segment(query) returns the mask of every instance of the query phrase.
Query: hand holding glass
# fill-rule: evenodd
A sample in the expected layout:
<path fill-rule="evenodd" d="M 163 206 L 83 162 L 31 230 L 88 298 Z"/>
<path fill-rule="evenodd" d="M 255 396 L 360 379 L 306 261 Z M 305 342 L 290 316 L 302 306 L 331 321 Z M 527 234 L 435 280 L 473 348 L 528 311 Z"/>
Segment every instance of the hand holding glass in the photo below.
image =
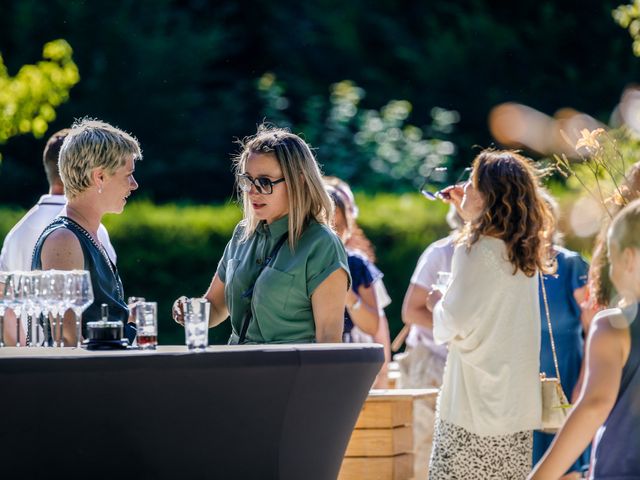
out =
<path fill-rule="evenodd" d="M 451 272 L 438 271 L 437 274 L 437 279 L 435 284 L 433 285 L 434 289 L 438 291 L 443 294 L 445 293 L 449 285 L 451 277 Z"/>
<path fill-rule="evenodd" d="M 453 184 L 452 184 L 434 192 L 428 189 L 428 185 L 430 181 L 436 181 L 436 183 L 440 183 L 441 179 L 446 176 L 447 171 L 447 167 L 436 167 L 432 171 L 425 179 L 419 190 L 421 194 L 430 200 L 449 200 L 452 187 L 460 186 L 464 184 L 468 179 L 471 169 L 470 167 L 465 168 Z"/>

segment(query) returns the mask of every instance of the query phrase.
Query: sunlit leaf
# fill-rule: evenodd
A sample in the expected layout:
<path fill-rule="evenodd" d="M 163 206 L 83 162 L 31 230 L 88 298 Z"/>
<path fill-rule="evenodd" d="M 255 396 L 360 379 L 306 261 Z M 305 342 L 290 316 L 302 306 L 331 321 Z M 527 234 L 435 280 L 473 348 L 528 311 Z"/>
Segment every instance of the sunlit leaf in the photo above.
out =
<path fill-rule="evenodd" d="M 55 108 L 68 99 L 70 90 L 79 80 L 79 71 L 72 58 L 72 47 L 64 40 L 60 39 L 45 44 L 42 55 L 45 60 L 29 65 L 22 66 L 14 77 L 9 76 L 3 59 L 0 54 L 0 144 L 4 143 L 11 137 L 22 134 L 31 134 L 37 137 L 42 137 L 48 129 L 49 123 L 56 119 Z"/>

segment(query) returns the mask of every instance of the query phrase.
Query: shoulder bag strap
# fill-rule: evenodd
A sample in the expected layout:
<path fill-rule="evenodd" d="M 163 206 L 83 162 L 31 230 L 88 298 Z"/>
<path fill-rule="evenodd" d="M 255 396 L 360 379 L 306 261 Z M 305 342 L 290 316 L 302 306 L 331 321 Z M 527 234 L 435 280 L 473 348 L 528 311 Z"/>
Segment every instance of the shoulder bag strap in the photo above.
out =
<path fill-rule="evenodd" d="M 242 294 L 242 298 L 250 298 L 250 303 L 249 308 L 244 316 L 238 342 L 240 344 L 244 343 L 249 324 L 252 316 L 251 303 L 254 288 L 258 278 L 265 268 L 272 263 L 276 255 L 287 239 L 288 237 L 288 231 L 277 242 L 269 256 L 264 261 L 252 285 Z"/>
<path fill-rule="evenodd" d="M 550 316 L 548 303 L 544 281 L 543 275 L 539 271 L 539 275 L 543 297 L 544 304 L 548 326 L 549 333 L 552 352 L 556 374 L 559 382 L 561 383 L 561 379 L 559 369 L 557 357 Z"/>

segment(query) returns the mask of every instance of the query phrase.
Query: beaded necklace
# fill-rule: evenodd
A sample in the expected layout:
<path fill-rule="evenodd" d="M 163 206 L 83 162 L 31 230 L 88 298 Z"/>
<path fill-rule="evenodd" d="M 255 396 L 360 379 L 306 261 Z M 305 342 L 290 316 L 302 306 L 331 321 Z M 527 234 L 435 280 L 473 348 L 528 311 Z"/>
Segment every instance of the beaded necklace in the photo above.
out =
<path fill-rule="evenodd" d="M 116 281 L 117 291 L 119 299 L 124 301 L 124 293 L 121 288 L 120 281 L 118 280 L 117 267 L 114 265 L 104 249 L 101 244 L 98 243 L 88 231 L 77 222 L 69 217 L 65 216 L 60 217 L 71 223 L 92 243 L 101 254 L 106 262 Z"/>

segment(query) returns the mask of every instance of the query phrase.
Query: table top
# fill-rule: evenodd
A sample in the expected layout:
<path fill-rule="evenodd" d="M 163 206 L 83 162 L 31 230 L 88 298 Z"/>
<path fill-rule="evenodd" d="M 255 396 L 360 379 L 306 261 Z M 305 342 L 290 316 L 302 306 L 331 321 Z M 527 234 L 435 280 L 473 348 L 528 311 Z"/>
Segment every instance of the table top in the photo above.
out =
<path fill-rule="evenodd" d="M 163 345 L 154 350 L 144 350 L 136 348 L 131 348 L 124 350 L 88 350 L 84 348 L 70 347 L 6 347 L 0 348 L 0 360 L 11 358 L 27 358 L 50 357 L 66 358 L 79 357 L 111 357 L 161 355 L 195 355 L 203 353 L 225 353 L 248 352 L 290 352 L 294 351 L 305 352 L 313 351 L 317 352 L 328 351 L 340 351 L 370 349 L 381 349 L 382 345 L 367 343 L 326 343 L 314 344 L 268 344 L 246 345 L 218 345 L 210 346 L 203 352 L 190 351 L 184 345 Z"/>
<path fill-rule="evenodd" d="M 436 395 L 440 392 L 438 388 L 425 388 L 423 389 L 371 389 L 367 398 L 367 402 L 382 402 L 392 400 L 403 400 L 407 399 L 411 400 L 424 398 Z"/>

